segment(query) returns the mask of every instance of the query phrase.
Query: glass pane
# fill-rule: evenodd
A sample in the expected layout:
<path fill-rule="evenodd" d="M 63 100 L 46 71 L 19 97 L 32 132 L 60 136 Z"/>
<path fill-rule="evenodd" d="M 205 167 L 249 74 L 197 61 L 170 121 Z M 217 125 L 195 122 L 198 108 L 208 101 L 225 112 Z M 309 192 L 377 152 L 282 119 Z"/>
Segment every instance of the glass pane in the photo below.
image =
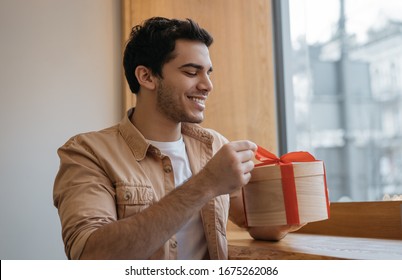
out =
<path fill-rule="evenodd" d="M 292 51 L 293 114 L 295 119 L 288 122 L 294 125 L 296 147 L 289 147 L 289 150 L 303 150 L 311 152 L 315 157 L 325 162 L 331 201 L 364 201 L 402 199 L 402 187 L 402 0 L 289 0 L 289 14 Z"/>

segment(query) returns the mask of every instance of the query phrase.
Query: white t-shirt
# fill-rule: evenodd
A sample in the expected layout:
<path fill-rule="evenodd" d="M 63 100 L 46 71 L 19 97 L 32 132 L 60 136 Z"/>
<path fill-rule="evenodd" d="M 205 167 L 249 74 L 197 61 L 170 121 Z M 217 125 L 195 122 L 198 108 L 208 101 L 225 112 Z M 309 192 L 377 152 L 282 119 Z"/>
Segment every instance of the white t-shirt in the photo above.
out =
<path fill-rule="evenodd" d="M 192 259 L 194 260 L 201 259 L 206 255 L 207 249 L 207 245 L 206 241 L 200 213 L 196 213 L 192 217 L 179 231 L 176 235 L 178 246 L 178 259 Z M 172 142 L 160 142 L 148 140 L 148 142 L 158 148 L 161 152 L 169 157 L 173 166 L 175 185 L 177 187 L 181 185 L 192 176 L 189 162 L 185 147 L 185 144 L 182 137 L 178 141 Z"/>

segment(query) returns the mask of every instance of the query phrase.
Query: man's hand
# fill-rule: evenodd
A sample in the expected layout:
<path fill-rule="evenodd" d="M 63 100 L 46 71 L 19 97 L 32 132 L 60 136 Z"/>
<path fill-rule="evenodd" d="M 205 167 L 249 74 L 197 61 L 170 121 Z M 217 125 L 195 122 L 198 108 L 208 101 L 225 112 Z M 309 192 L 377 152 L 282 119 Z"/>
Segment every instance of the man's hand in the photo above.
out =
<path fill-rule="evenodd" d="M 249 234 L 255 239 L 260 240 L 274 241 L 278 241 L 284 238 L 289 232 L 293 232 L 298 230 L 305 225 L 307 224 L 305 222 L 304 224 L 296 225 L 285 225 L 275 226 L 253 227 L 249 227 L 248 230 Z"/>
<path fill-rule="evenodd" d="M 209 190 L 213 192 L 214 196 L 231 193 L 241 187 L 247 184 L 251 177 L 250 173 L 254 167 L 253 157 L 258 145 L 254 143 L 246 140 L 244 141 L 237 141 L 228 143 L 221 148 L 213 157 L 199 174 L 208 183 L 205 185 L 209 186 Z"/>

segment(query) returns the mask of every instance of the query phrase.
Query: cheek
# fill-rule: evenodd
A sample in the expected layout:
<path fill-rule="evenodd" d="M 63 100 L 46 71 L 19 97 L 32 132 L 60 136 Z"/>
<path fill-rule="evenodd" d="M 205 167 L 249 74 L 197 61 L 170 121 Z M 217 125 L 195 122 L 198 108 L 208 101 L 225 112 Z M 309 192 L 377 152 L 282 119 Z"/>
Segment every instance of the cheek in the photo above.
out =
<path fill-rule="evenodd" d="M 187 79 L 182 77 L 176 77 L 176 80 L 168 79 L 170 80 L 164 80 L 163 86 L 162 90 L 166 93 L 170 95 L 172 100 L 181 100 L 183 101 L 188 100 L 187 96 L 192 93 L 197 92 L 197 89 L 195 81 L 191 79 Z"/>

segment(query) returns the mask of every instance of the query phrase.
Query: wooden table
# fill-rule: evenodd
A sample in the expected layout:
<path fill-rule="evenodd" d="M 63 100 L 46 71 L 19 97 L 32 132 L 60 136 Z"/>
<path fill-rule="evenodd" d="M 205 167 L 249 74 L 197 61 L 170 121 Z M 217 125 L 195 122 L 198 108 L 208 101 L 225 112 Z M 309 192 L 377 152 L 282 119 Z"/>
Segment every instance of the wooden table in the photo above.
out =
<path fill-rule="evenodd" d="M 402 260 L 402 240 L 397 240 L 368 238 L 346 237 L 323 235 L 299 233 L 291 233 L 279 242 L 259 241 L 252 239 L 246 231 L 240 230 L 231 230 L 227 232 L 228 236 L 229 259 L 236 260 L 274 260 L 299 260 L 297 259 L 306 260 L 345 259 L 376 260 L 389 260 L 393 259 Z"/>

